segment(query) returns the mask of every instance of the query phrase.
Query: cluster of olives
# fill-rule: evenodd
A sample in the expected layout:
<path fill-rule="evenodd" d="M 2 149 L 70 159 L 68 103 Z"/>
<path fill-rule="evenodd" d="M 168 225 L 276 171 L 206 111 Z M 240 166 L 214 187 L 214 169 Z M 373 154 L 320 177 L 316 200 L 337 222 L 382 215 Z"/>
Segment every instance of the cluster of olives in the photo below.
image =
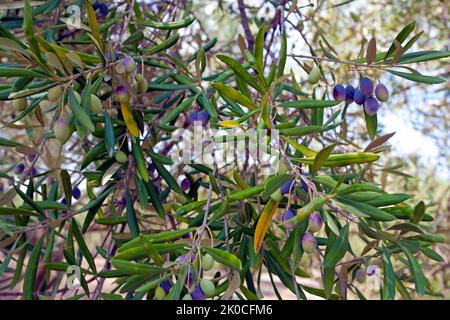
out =
<path fill-rule="evenodd" d="M 203 278 L 187 293 L 182 297 L 182 300 L 204 300 L 208 298 L 212 298 L 215 294 L 216 288 L 214 282 L 208 279 Z M 172 287 L 172 282 L 169 280 L 163 280 L 155 290 L 154 296 L 156 300 L 163 300 L 169 292 Z M 208 271 L 212 269 L 214 265 L 214 261 L 213 257 L 209 254 L 205 254 L 202 258 L 201 263 L 201 267 L 203 271 Z M 176 259 L 176 261 L 181 262 L 185 261 L 188 257 L 187 254 L 183 254 Z M 191 286 L 193 276 L 191 271 L 188 276 L 187 282 L 187 286 Z M 191 256 L 191 263 L 195 260 L 195 256 Z"/>
<path fill-rule="evenodd" d="M 335 85 L 333 89 L 333 95 L 334 99 L 340 102 L 345 100 L 349 105 L 353 102 L 359 105 L 364 105 L 364 109 L 367 114 L 371 116 L 376 114 L 380 106 L 379 102 L 386 102 L 389 97 L 389 92 L 385 85 L 381 83 L 377 84 L 374 91 L 374 84 L 369 78 L 365 77 L 360 80 L 359 86 L 360 87 L 356 89 L 350 85 L 345 87 L 341 84 Z"/>
<path fill-rule="evenodd" d="M 319 232 L 323 224 L 322 216 L 317 212 L 313 212 L 309 217 L 308 226 L 308 232 L 305 232 L 302 238 L 301 244 L 304 252 L 308 253 L 312 253 L 316 250 L 317 246 L 317 241 L 313 233 Z M 296 211 L 292 208 L 288 208 L 282 216 L 282 222 L 286 221 L 296 216 Z"/>

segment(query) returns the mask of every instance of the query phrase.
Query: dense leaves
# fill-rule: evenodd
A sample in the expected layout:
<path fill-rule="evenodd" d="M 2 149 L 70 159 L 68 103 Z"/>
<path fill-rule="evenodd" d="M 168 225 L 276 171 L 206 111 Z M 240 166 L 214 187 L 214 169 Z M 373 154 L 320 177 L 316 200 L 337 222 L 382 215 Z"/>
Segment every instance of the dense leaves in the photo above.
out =
<path fill-rule="evenodd" d="M 300 299 L 306 299 L 305 292 L 325 299 L 347 298 L 348 290 L 364 298 L 359 288 L 365 278 L 378 277 L 381 298 L 390 299 L 412 295 L 411 282 L 419 295 L 433 294 L 417 259 L 443 260 L 429 245 L 443 240 L 430 233 L 427 225 L 435 214 L 422 202 L 414 205 L 404 193 L 389 193 L 374 181 L 383 160 L 383 146 L 393 134 L 381 135 L 376 115 L 359 108 L 359 117 L 365 120 L 370 141 L 365 149 L 345 137 L 348 106 L 354 99 L 337 94 L 333 99 L 325 65 L 301 65 L 311 76 L 301 84 L 287 67 L 287 38 L 283 19 L 259 24 L 254 36 L 238 39 L 242 56 L 223 52 L 213 39 L 202 44 L 193 55 L 186 53 L 180 30 L 197 24 L 190 2 L 184 7 L 178 4 L 166 15 L 137 2 L 109 3 L 78 1 L 82 15 L 81 25 L 71 33 L 62 19 L 53 30 L 38 32 L 33 20 L 42 19 L 56 7 L 64 9 L 65 4 L 52 1 L 32 7 L 27 0 L 19 16 L 26 39 L 24 43 L 11 32 L 19 28 L 0 20 L 0 54 L 8 60 L 0 68 L 0 98 L 16 117 L 2 126 L 0 144 L 5 159 L 0 164 L 0 226 L 1 274 L 11 274 L 10 287 L 23 280 L 23 299 L 49 295 L 54 299 L 60 285 L 74 298 L 139 299 L 261 298 L 261 270 L 277 276 L 285 287 Z M 413 43 L 403 44 L 414 28 L 413 22 L 400 32 L 386 53 L 379 54 L 375 38 L 369 41 L 365 57 L 346 62 L 364 71 L 374 67 L 409 80 L 432 85 L 445 81 L 440 77 L 423 75 L 408 67 L 408 72 L 393 69 L 417 62 L 448 57 L 448 51 L 407 52 Z M 313 259 L 320 264 L 320 287 L 305 286 L 300 278 L 313 276 L 305 260 Z M 227 140 L 245 144 L 244 152 L 222 162 L 220 151 Z M 249 158 L 250 142 L 258 140 L 264 156 L 275 155 L 279 161 L 275 164 Z M 186 143 L 197 129 L 203 132 L 203 140 L 194 140 L 193 149 L 202 149 L 200 158 L 177 161 L 191 154 L 191 145 Z M 318 64 L 324 59 L 342 62 L 320 44 L 325 57 L 313 57 Z M 83 294 L 73 294 L 70 270 L 74 271 Z M 282 46 L 277 51 L 267 42 L 276 37 Z M 354 242 L 364 242 L 364 251 L 355 250 Z M 297 11 L 283 2 L 282 8 L 290 13 Z M 105 286 L 104 278 L 115 279 L 111 286 Z M 259 141 L 255 131 L 269 134 Z M 20 139 L 14 139 L 16 132 L 27 133 Z M 289 208 L 291 216 L 280 218 Z M 92 238 L 100 233 L 100 243 Z"/>

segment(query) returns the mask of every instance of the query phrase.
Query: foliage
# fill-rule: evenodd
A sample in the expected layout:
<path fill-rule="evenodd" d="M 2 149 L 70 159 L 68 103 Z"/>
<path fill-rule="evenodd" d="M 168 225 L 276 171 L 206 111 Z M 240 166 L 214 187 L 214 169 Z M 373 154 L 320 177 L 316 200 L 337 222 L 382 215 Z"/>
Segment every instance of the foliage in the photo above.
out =
<path fill-rule="evenodd" d="M 423 201 L 411 202 L 407 193 L 388 193 L 389 186 L 375 184 L 373 177 L 387 170 L 380 165 L 389 135 L 379 135 L 377 113 L 368 114 L 359 108 L 359 116 L 365 120 L 370 141 L 362 147 L 347 137 L 347 110 L 350 103 L 331 97 L 331 86 L 338 82 L 327 71 L 326 62 L 353 67 L 363 76 L 373 70 L 427 85 L 445 82 L 440 76 L 420 73 L 409 65 L 449 57 L 449 51 L 426 50 L 412 51 L 414 22 L 405 26 L 385 50 L 379 50 L 375 39 L 344 61 L 325 41 L 310 47 L 310 56 L 288 53 L 286 23 L 288 16 L 301 14 L 296 2 L 280 1 L 270 22 L 250 21 L 241 13 L 245 36 L 236 36 L 240 55 L 215 48 L 215 38 L 190 51 L 183 33 L 197 23 L 190 3 L 171 3 L 162 7 L 131 1 L 100 6 L 99 2 L 73 1 L 81 7 L 81 28 L 68 30 L 65 17 L 48 29 L 38 23 L 57 9 L 63 11 L 68 5 L 56 0 L 33 6 L 26 0 L 21 8 L 7 10 L 19 14 L 0 21 L 0 52 L 7 61 L 0 66 L 0 96 L 8 115 L 2 127 L 0 219 L 2 262 L 0 268 L 3 289 L 19 286 L 22 298 L 57 297 L 57 289 L 71 293 L 70 299 L 185 299 L 220 298 L 259 299 L 262 269 L 275 276 L 301 300 L 311 295 L 329 299 L 346 299 L 349 291 L 363 299 L 361 272 L 370 276 L 374 267 L 382 270 L 379 294 L 381 299 L 410 298 L 415 294 L 438 296 L 420 268 L 423 260 L 444 261 L 431 245 L 445 240 L 428 229 L 434 214 Z M 211 164 L 175 163 L 171 156 L 180 142 L 170 140 L 177 129 L 193 130 L 193 119 L 211 128 L 279 131 L 279 165 L 271 176 L 261 174 L 262 164 L 244 161 L 243 166 L 219 165 L 213 148 Z M 322 287 L 307 286 L 299 278 L 312 276 L 301 260 L 319 261 Z M 81 291 L 70 291 L 61 276 L 74 266 L 79 266 Z M 293 57 L 310 76 L 301 82 L 285 66 L 288 57 Z M 282 220 L 281 215 L 290 207 L 296 215 Z M 101 240 L 94 249 L 91 237 L 101 234 Z M 246 26 L 250 23 L 259 29 L 254 35 Z M 280 51 L 272 47 L 275 37 L 280 43 Z M 114 280 L 111 287 L 105 286 L 105 278 Z"/>

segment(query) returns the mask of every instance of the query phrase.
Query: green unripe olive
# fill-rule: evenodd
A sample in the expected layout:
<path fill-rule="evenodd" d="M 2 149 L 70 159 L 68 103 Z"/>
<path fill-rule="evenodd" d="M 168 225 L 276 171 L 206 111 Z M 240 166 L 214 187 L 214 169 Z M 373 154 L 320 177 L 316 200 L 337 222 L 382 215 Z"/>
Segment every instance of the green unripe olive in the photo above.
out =
<path fill-rule="evenodd" d="M 122 61 L 120 62 L 115 66 L 115 70 L 118 74 L 122 74 L 125 73 L 125 68 Z"/>
<path fill-rule="evenodd" d="M 49 100 L 53 102 L 59 101 L 57 100 L 60 99 L 62 95 L 63 91 L 61 87 L 62 86 L 56 86 L 49 89 L 47 95 L 48 100 Z"/>
<path fill-rule="evenodd" d="M 312 84 L 316 84 L 320 79 L 320 70 L 316 65 L 311 71 L 308 77 L 308 82 L 310 82 Z"/>
<path fill-rule="evenodd" d="M 96 95 L 92 94 L 91 95 L 91 110 L 92 112 L 97 114 L 102 112 L 103 108 L 102 102 L 101 101 Z"/>
<path fill-rule="evenodd" d="M 137 83 L 137 88 L 139 93 L 143 93 L 147 92 L 148 88 L 148 84 L 147 80 L 141 75 L 139 74 L 135 76 L 135 79 Z"/>
<path fill-rule="evenodd" d="M 202 257 L 202 263 L 201 263 L 203 271 L 208 271 L 212 269 L 214 264 L 214 260 L 212 256 L 209 254 L 207 254 Z"/>
<path fill-rule="evenodd" d="M 214 296 L 215 294 L 215 286 L 213 282 L 211 280 L 207 279 L 201 279 L 200 283 L 200 287 L 203 292 L 207 298 L 210 298 Z"/>
<path fill-rule="evenodd" d="M 271 199 L 275 201 L 281 201 L 283 197 L 282 193 L 280 189 L 278 189 L 278 190 L 271 194 Z"/>
<path fill-rule="evenodd" d="M 182 299 L 183 300 L 192 300 L 192 296 L 189 294 L 185 294 Z"/>
<path fill-rule="evenodd" d="M 72 132 L 68 123 L 67 119 L 63 117 L 60 117 L 56 122 L 54 128 L 54 132 L 56 139 L 57 139 L 63 144 L 64 144 L 68 141 L 72 134 Z"/>
<path fill-rule="evenodd" d="M 123 163 L 127 162 L 127 156 L 124 152 L 120 151 L 117 151 L 115 155 L 115 158 L 118 163 Z"/>
<path fill-rule="evenodd" d="M 366 279 L 366 272 L 365 268 L 361 268 L 357 270 L 355 276 L 356 280 L 360 283 L 364 283 Z"/>
<path fill-rule="evenodd" d="M 166 293 L 164 289 L 160 287 L 157 287 L 155 291 L 155 292 L 154 296 L 156 300 L 162 300 L 166 297 Z"/>
<path fill-rule="evenodd" d="M 13 106 L 16 110 L 21 111 L 22 111 L 27 107 L 28 103 L 27 99 L 25 98 L 20 98 L 12 101 Z"/>
<path fill-rule="evenodd" d="M 50 110 L 51 108 L 55 106 L 55 103 L 51 101 L 47 100 L 42 100 L 39 104 L 40 107 L 42 112 L 46 112 Z"/>

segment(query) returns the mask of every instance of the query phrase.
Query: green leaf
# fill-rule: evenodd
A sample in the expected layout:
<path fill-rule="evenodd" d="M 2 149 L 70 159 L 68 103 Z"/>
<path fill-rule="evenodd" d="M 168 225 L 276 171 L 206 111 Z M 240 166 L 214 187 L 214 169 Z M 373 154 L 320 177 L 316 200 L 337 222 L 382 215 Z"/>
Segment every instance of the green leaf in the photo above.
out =
<path fill-rule="evenodd" d="M 131 196 L 130 192 L 127 188 L 126 195 L 126 214 L 129 228 L 133 238 L 139 236 L 140 232 L 138 223 Z"/>
<path fill-rule="evenodd" d="M 400 44 L 404 42 L 411 32 L 414 30 L 415 26 L 415 22 L 414 21 L 410 23 L 401 30 L 396 37 L 395 40 L 397 40 Z M 385 56 L 383 60 L 385 60 L 392 56 L 395 53 L 396 47 L 394 43 L 392 43 Z"/>
<path fill-rule="evenodd" d="M 69 173 L 65 170 L 64 169 L 60 171 L 60 176 L 63 187 L 64 192 L 66 201 L 67 201 L 67 206 L 70 207 L 72 198 L 72 187 Z"/>
<path fill-rule="evenodd" d="M 194 96 L 186 99 L 177 106 L 170 112 L 161 119 L 160 124 L 161 125 L 165 125 L 174 120 L 178 117 L 180 113 L 181 113 L 186 109 L 191 106 L 192 102 L 196 99 L 196 96 Z"/>
<path fill-rule="evenodd" d="M 278 190 L 281 186 L 292 178 L 292 175 L 288 174 L 283 174 L 279 175 L 276 175 L 268 179 L 264 185 L 264 192 L 262 193 L 262 197 L 263 201 L 264 201 L 268 200 L 273 193 Z"/>
<path fill-rule="evenodd" d="M 24 209 L 18 208 L 16 208 L 0 207 L 0 216 L 5 215 L 15 215 L 34 216 L 39 216 L 35 212 Z"/>
<path fill-rule="evenodd" d="M 233 88 L 221 83 L 213 83 L 212 85 L 219 93 L 221 95 L 231 100 L 240 104 L 241 105 L 246 107 L 251 110 L 254 110 L 258 108 L 249 98 Z"/>
<path fill-rule="evenodd" d="M 387 69 L 387 71 L 394 75 L 404 78 L 408 80 L 420 83 L 431 84 L 438 84 L 446 82 L 446 80 L 442 78 L 438 77 L 428 76 L 420 74 L 407 73 L 403 72 L 396 71 L 389 69 Z"/>
<path fill-rule="evenodd" d="M 13 185 L 14 188 L 17 193 L 24 201 L 26 203 L 32 208 L 36 211 L 42 216 L 45 217 L 45 214 L 43 210 L 26 194 L 20 190 L 20 188 L 15 185 Z"/>
<path fill-rule="evenodd" d="M 163 205 L 158 195 L 158 192 L 156 187 L 150 179 L 145 185 L 147 189 L 149 197 L 150 197 L 150 201 L 155 209 L 159 216 L 163 219 L 165 218 L 165 213 Z"/>
<path fill-rule="evenodd" d="M 171 30 L 183 28 L 187 27 L 195 21 L 195 17 L 189 17 L 182 20 L 175 22 L 161 22 L 149 20 L 138 20 L 138 24 L 149 27 L 162 30 Z"/>
<path fill-rule="evenodd" d="M 340 103 L 339 101 L 333 100 L 313 100 L 306 99 L 302 100 L 296 100 L 282 103 L 278 105 L 279 107 L 288 108 L 306 109 L 310 109 L 325 108 L 334 106 Z"/>
<path fill-rule="evenodd" d="M 326 147 L 319 151 L 314 158 L 314 162 L 313 163 L 311 173 L 312 175 L 316 175 L 320 168 L 323 166 L 333 150 L 335 148 L 336 144 L 332 144 L 332 145 Z"/>
<path fill-rule="evenodd" d="M 281 38 L 281 47 L 279 56 L 279 60 L 277 72 L 277 78 L 279 78 L 283 76 L 286 63 L 287 55 L 287 39 L 286 32 L 284 31 Z"/>
<path fill-rule="evenodd" d="M 25 5 L 23 17 L 23 27 L 22 25 L 23 30 L 32 50 L 37 57 L 41 60 L 42 59 L 40 53 L 39 46 L 34 34 L 33 27 L 33 20 L 31 8 L 29 0 L 25 0 Z"/>
<path fill-rule="evenodd" d="M 23 287 L 23 300 L 32 300 L 34 295 L 34 291 L 36 279 L 36 274 L 38 269 L 39 259 L 41 252 L 42 245 L 45 238 L 41 237 L 35 245 L 32 251 L 29 259 L 27 263 L 27 267 L 25 273 Z"/>
<path fill-rule="evenodd" d="M 78 227 L 78 226 L 75 219 L 72 219 L 71 224 L 72 233 L 77 242 L 78 245 L 81 252 L 85 258 L 91 269 L 94 273 L 97 273 L 97 271 L 94 259 L 89 250 L 85 242 L 82 234 Z"/>
<path fill-rule="evenodd" d="M 416 291 L 419 295 L 423 295 L 425 293 L 426 287 L 426 279 L 425 275 L 424 275 L 420 265 L 416 259 L 410 251 L 404 246 L 402 246 L 402 248 L 406 255 L 408 259 L 409 265 L 414 278 Z"/>
<path fill-rule="evenodd" d="M 216 261 L 230 267 L 239 271 L 242 269 L 242 265 L 240 260 L 233 254 L 226 251 L 215 248 L 209 247 L 204 247 L 203 249 L 213 257 L 215 261 Z"/>
<path fill-rule="evenodd" d="M 80 105 L 74 94 L 74 92 L 72 88 L 70 88 L 68 94 L 69 105 L 71 106 L 73 113 L 74 116 L 79 123 L 86 128 L 92 132 L 96 130 L 90 118 L 83 108 L 82 109 Z"/>
<path fill-rule="evenodd" d="M 423 218 L 425 214 L 425 205 L 423 201 L 420 201 L 415 207 L 413 213 L 413 214 L 410 219 L 410 222 L 416 224 L 418 224 Z"/>
<path fill-rule="evenodd" d="M 383 245 L 383 255 L 382 255 L 384 266 L 384 274 L 383 278 L 384 283 L 383 288 L 383 299 L 386 300 L 394 300 L 395 298 L 396 280 L 396 275 L 393 268 L 387 249 Z"/>
<path fill-rule="evenodd" d="M 22 144 L 15 141 L 10 140 L 5 138 L 0 137 L 0 146 L 8 147 L 12 147 L 23 146 Z"/>
<path fill-rule="evenodd" d="M 325 268 L 332 268 L 343 258 L 345 254 L 348 249 L 348 239 L 349 223 L 345 227 L 341 228 L 339 238 L 338 236 L 328 249 L 328 246 L 323 263 Z"/>
<path fill-rule="evenodd" d="M 112 121 L 109 115 L 105 109 L 103 112 L 105 119 L 105 142 L 107 151 L 110 158 L 114 157 L 115 145 L 115 136 Z"/>
<path fill-rule="evenodd" d="M 260 27 L 258 31 L 257 35 L 255 39 L 255 43 L 254 47 L 253 56 L 254 56 L 256 61 L 255 65 L 257 70 L 260 75 L 264 75 L 263 74 L 264 65 L 263 67 L 264 46 L 264 42 L 265 24 L 263 23 Z"/>
<path fill-rule="evenodd" d="M 282 129 L 280 130 L 280 134 L 284 136 L 303 136 L 308 135 L 312 133 L 319 132 L 323 129 L 321 126 L 313 125 L 310 126 L 305 126 L 292 128 Z"/>
<path fill-rule="evenodd" d="M 12 78 L 12 77 L 33 78 L 42 78 L 47 77 L 49 76 L 43 73 L 27 69 L 26 69 L 11 67 L 2 67 L 4 66 L 0 67 L 0 77 Z"/>
<path fill-rule="evenodd" d="M 359 202 L 355 201 L 345 198 L 336 196 L 334 199 L 339 202 L 352 207 L 361 212 L 370 216 L 370 219 L 377 221 L 392 221 L 396 219 L 396 217 L 377 208 L 362 202 Z"/>
<path fill-rule="evenodd" d="M 118 259 L 115 258 L 111 260 L 111 264 L 118 270 L 124 273 L 133 275 L 137 275 L 148 276 L 148 277 L 157 275 L 167 270 L 164 268 L 144 263 L 136 263 Z"/>
<path fill-rule="evenodd" d="M 370 138 L 372 139 L 376 136 L 377 130 L 377 114 L 372 115 L 372 116 L 367 114 L 364 109 L 364 111 L 366 126 L 367 130 Z"/>
<path fill-rule="evenodd" d="M 243 81 L 247 83 L 261 93 L 264 93 L 264 91 L 252 75 L 250 75 L 247 71 L 239 62 L 232 58 L 222 55 L 217 55 L 217 58 L 223 62 L 235 73 L 237 77 L 240 77 Z"/>

